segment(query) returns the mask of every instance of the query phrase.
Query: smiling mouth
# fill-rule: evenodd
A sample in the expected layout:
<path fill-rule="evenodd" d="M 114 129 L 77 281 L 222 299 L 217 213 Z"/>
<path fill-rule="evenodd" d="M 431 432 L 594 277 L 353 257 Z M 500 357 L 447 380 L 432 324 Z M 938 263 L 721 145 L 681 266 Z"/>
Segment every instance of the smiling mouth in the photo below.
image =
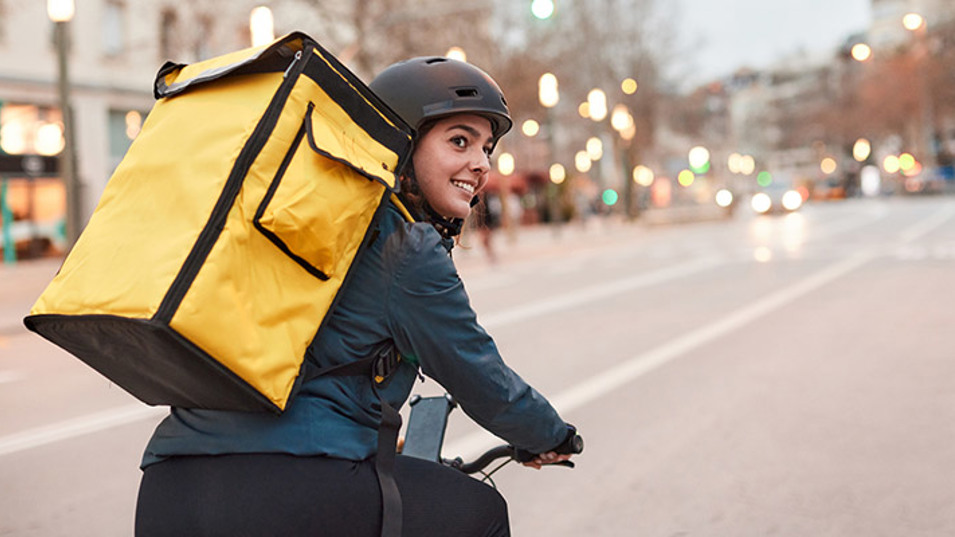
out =
<path fill-rule="evenodd" d="M 463 190 L 464 190 L 470 194 L 474 193 L 475 189 L 474 185 L 465 182 L 454 180 L 450 182 L 455 186 Z"/>

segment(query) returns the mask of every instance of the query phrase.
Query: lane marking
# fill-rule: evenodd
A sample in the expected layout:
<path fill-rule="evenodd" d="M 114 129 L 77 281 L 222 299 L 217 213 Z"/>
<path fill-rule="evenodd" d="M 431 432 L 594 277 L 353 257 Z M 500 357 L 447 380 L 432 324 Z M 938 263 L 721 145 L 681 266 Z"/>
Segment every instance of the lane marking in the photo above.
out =
<path fill-rule="evenodd" d="M 168 412 L 168 407 L 151 407 L 140 404 L 135 404 L 99 412 L 5 436 L 0 438 L 0 456 L 6 455 L 89 434 L 143 420 L 160 416 Z"/>
<path fill-rule="evenodd" d="M 788 287 L 782 289 L 737 310 L 721 320 L 707 325 L 591 377 L 552 398 L 552 403 L 560 412 L 568 413 L 664 365 L 689 351 L 737 329 L 856 269 L 880 255 L 876 250 L 865 250 L 844 260 L 831 265 Z M 164 415 L 169 408 L 132 404 L 0 437 L 0 456 L 6 455 Z M 551 300 L 547 300 L 488 316 L 484 322 L 485 326 L 515 323 L 532 317 L 566 309 L 624 291 L 663 282 L 707 269 L 720 263 L 719 259 L 707 258 L 566 294 Z M 443 451 L 470 458 L 501 441 L 485 431 L 477 431 L 448 444 Z M 955 204 L 947 207 L 901 232 L 898 238 L 904 243 L 914 241 L 939 227 L 955 214 Z"/>
<path fill-rule="evenodd" d="M 791 303 L 811 292 L 857 269 L 881 255 L 880 250 L 873 248 L 863 250 L 841 261 L 832 264 L 789 286 L 779 290 L 738 309 L 723 318 L 624 361 L 589 378 L 550 398 L 553 405 L 561 414 L 569 413 L 669 363 L 693 350 L 762 318 L 767 314 Z M 455 456 L 461 456 L 467 461 L 502 441 L 484 430 L 478 430 L 446 445 L 443 452 Z M 949 206 L 899 233 L 899 239 L 904 243 L 914 241 L 939 227 L 955 214 L 955 206 Z"/>
<path fill-rule="evenodd" d="M 582 288 L 549 299 L 533 302 L 526 305 L 487 315 L 479 315 L 479 323 L 486 328 L 498 327 L 517 323 L 532 318 L 573 308 L 580 305 L 616 295 L 620 293 L 658 284 L 710 269 L 723 262 L 719 258 L 712 257 L 700 259 L 651 272 L 605 283 Z"/>
<path fill-rule="evenodd" d="M 0 371 L 0 384 L 15 382 L 23 379 L 26 376 L 20 371 L 9 370 L 7 371 Z"/>

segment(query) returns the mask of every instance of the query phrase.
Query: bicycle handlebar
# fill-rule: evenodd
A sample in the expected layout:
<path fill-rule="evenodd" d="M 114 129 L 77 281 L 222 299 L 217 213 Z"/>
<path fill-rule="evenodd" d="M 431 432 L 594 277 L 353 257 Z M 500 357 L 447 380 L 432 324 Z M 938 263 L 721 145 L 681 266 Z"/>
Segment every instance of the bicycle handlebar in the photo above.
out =
<path fill-rule="evenodd" d="M 467 474 L 479 473 L 496 460 L 501 459 L 505 459 L 518 460 L 518 451 L 514 446 L 508 445 L 499 445 L 486 451 L 471 462 L 465 462 L 459 457 L 452 460 L 444 460 L 446 464 Z M 556 451 L 561 454 L 577 454 L 582 453 L 584 446 L 582 436 L 574 434 L 567 444 L 567 448 Z M 549 466 L 559 465 L 574 468 L 574 463 L 570 461 L 564 461 L 547 465 Z"/>

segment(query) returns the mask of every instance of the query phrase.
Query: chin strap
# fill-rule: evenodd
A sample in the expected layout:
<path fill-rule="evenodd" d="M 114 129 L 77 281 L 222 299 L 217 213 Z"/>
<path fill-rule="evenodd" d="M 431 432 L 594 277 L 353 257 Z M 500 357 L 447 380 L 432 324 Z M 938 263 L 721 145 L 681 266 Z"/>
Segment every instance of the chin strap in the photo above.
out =
<path fill-rule="evenodd" d="M 461 233 L 464 224 L 464 220 L 460 218 L 446 218 L 437 213 L 430 205 L 429 203 L 425 202 L 424 207 L 428 222 L 445 238 L 453 238 Z"/>
<path fill-rule="evenodd" d="M 441 215 L 422 197 L 423 202 L 421 207 L 425 213 L 425 220 L 433 226 L 439 233 L 442 237 L 451 239 L 459 235 L 462 231 L 464 223 L 464 219 L 460 218 L 448 218 Z M 416 178 L 411 169 L 410 180 L 407 184 L 410 192 L 416 196 L 422 196 Z M 478 196 L 473 196 L 470 202 L 470 207 L 474 207 L 479 201 Z M 404 197 L 399 193 L 399 197 Z"/>

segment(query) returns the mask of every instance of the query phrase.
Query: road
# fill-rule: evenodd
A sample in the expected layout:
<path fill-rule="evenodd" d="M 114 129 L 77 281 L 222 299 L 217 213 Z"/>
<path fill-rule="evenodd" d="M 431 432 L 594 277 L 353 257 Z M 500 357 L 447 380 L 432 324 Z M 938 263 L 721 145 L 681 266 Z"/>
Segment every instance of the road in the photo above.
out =
<path fill-rule="evenodd" d="M 586 438 L 587 448 L 574 470 L 551 468 L 538 471 L 508 465 L 494 479 L 509 501 L 514 535 L 764 536 L 955 536 L 955 491 L 949 472 L 955 465 L 955 332 L 951 306 L 955 301 L 955 197 L 866 200 L 810 205 L 799 214 L 660 226 L 607 223 L 521 233 L 514 243 L 497 236 L 499 262 L 491 265 L 478 243 L 455 254 L 478 315 L 512 366 L 549 397 Z M 163 410 L 144 407 L 71 357 L 8 322 L 36 296 L 56 266 L 45 262 L 0 268 L 0 482 L 0 536 L 129 536 L 143 448 Z M 445 454 L 470 456 L 495 443 L 456 412 L 452 417 Z M 421 394 L 441 392 L 431 380 L 420 387 Z"/>

